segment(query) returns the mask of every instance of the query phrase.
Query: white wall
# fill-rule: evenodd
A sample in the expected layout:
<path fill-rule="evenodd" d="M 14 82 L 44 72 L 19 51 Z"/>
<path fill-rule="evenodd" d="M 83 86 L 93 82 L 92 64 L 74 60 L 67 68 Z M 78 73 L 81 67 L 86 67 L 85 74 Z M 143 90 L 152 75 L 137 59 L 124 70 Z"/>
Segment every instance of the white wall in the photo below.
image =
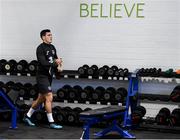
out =
<path fill-rule="evenodd" d="M 105 64 L 111 65 L 115 64 L 121 67 L 127 67 L 132 70 L 133 70 L 139 67 L 160 67 L 166 69 L 170 67 L 175 68 L 180 68 L 180 16 L 179 12 L 180 4 L 180 0 L 97 0 L 90 0 L 92 1 L 84 0 L 0 0 L 0 14 L 2 14 L 0 20 L 0 58 L 4 58 L 9 59 L 14 58 L 18 60 L 23 59 L 31 60 L 36 58 L 35 53 L 36 48 L 40 42 L 39 31 L 45 28 L 50 28 L 54 36 L 54 44 L 57 48 L 59 56 L 63 57 L 64 61 L 64 69 L 76 69 L 81 65 L 86 64 L 97 64 L 101 66 Z M 95 2 L 103 3 L 104 5 L 108 5 L 108 3 L 121 2 L 125 2 L 128 6 L 132 6 L 132 2 L 143 2 L 145 3 L 143 15 L 146 17 L 142 19 L 132 18 L 113 19 L 89 18 L 80 18 L 80 3 L 83 2 L 90 3 Z"/>

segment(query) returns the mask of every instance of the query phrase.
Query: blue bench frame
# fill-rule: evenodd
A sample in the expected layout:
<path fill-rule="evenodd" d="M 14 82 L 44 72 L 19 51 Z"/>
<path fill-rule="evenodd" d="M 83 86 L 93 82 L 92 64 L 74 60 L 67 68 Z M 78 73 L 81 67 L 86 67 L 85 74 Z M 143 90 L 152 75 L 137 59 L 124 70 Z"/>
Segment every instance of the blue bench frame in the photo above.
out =
<path fill-rule="evenodd" d="M 17 110 L 16 106 L 12 103 L 13 102 L 9 100 L 11 99 L 9 99 L 4 91 L 0 89 L 0 95 L 4 100 L 7 104 L 7 105 L 12 111 L 11 124 L 10 128 L 14 129 L 17 128 Z M 4 109 L 0 109 L 0 112 L 4 112 L 5 110 Z"/>
<path fill-rule="evenodd" d="M 128 139 L 136 138 L 135 136 L 129 133 L 126 129 L 126 128 L 130 129 L 132 128 L 132 124 L 131 115 L 129 112 L 129 108 L 131 108 L 131 112 L 134 110 L 137 105 L 137 103 L 132 102 L 129 98 L 137 94 L 138 90 L 138 78 L 136 73 L 137 72 L 133 73 L 129 76 L 129 80 L 128 93 L 126 100 L 126 104 L 125 111 L 121 112 L 112 113 L 110 114 L 106 114 L 100 117 L 96 116 L 80 115 L 80 119 L 85 121 L 85 123 L 83 127 L 83 132 L 81 138 L 82 139 L 89 139 L 90 135 L 89 137 L 90 128 L 92 125 L 102 121 L 106 119 L 108 119 L 114 117 L 123 116 L 124 120 L 123 121 L 123 125 L 122 127 L 118 126 L 117 121 L 114 119 L 111 125 L 103 130 L 97 133 L 95 133 L 95 136 L 100 137 L 104 136 L 108 133 L 112 131 L 116 131 L 124 138 L 130 138 Z"/>

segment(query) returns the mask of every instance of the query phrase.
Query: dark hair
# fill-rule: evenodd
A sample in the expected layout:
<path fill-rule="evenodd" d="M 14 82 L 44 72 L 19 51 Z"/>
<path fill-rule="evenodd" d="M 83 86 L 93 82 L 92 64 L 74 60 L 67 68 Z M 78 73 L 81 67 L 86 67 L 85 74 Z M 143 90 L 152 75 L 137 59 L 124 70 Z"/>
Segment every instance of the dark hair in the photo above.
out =
<path fill-rule="evenodd" d="M 44 36 L 45 36 L 47 32 L 51 32 L 50 29 L 45 29 L 41 31 L 40 34 L 41 39 L 43 35 Z"/>

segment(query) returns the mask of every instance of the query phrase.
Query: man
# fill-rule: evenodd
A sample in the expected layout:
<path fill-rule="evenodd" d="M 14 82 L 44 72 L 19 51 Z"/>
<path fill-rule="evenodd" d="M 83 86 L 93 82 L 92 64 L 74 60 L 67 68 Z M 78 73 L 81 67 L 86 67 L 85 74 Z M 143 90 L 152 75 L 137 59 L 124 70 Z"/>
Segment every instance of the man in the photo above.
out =
<path fill-rule="evenodd" d="M 49 122 L 50 128 L 57 129 L 63 128 L 61 127 L 63 126 L 55 124 L 52 114 L 52 105 L 53 95 L 51 87 L 53 73 L 56 68 L 57 70 L 57 66 L 61 65 L 62 61 L 61 59 L 57 57 L 56 51 L 55 47 L 51 44 L 52 42 L 52 35 L 50 30 L 48 29 L 46 29 L 41 31 L 40 36 L 43 41 L 37 48 L 36 52 L 38 63 L 37 73 L 37 77 L 36 78 L 39 91 L 39 95 L 38 97 L 33 103 L 30 109 L 24 118 L 23 121 L 29 125 L 30 126 L 35 126 L 35 124 L 31 121 L 31 117 L 34 111 L 35 111 L 43 102 L 46 110 L 47 116 Z"/>

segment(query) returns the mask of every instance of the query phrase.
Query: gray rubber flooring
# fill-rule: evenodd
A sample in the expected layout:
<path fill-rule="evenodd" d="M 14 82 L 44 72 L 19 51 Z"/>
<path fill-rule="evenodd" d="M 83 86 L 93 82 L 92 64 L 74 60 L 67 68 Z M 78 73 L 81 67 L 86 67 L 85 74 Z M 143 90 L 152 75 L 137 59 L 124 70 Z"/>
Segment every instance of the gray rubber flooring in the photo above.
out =
<path fill-rule="evenodd" d="M 63 129 L 59 130 L 57 130 L 49 129 L 47 125 L 44 125 L 36 127 L 31 127 L 27 126 L 22 123 L 18 123 L 18 128 L 14 130 L 13 129 L 9 129 L 10 123 L 11 122 L 0 122 L 0 139 L 78 139 L 81 137 L 82 131 L 82 127 L 76 126 L 64 126 Z M 132 130 L 131 133 L 135 135 L 137 139 L 180 139 L 180 134 L 176 134 L 165 132 L 150 131 L 138 130 Z M 120 139 L 121 137 L 113 132 L 105 137 L 102 138 L 105 139 Z M 95 138 L 93 134 L 103 129 L 97 128 L 91 128 L 90 136 L 93 140 Z"/>

